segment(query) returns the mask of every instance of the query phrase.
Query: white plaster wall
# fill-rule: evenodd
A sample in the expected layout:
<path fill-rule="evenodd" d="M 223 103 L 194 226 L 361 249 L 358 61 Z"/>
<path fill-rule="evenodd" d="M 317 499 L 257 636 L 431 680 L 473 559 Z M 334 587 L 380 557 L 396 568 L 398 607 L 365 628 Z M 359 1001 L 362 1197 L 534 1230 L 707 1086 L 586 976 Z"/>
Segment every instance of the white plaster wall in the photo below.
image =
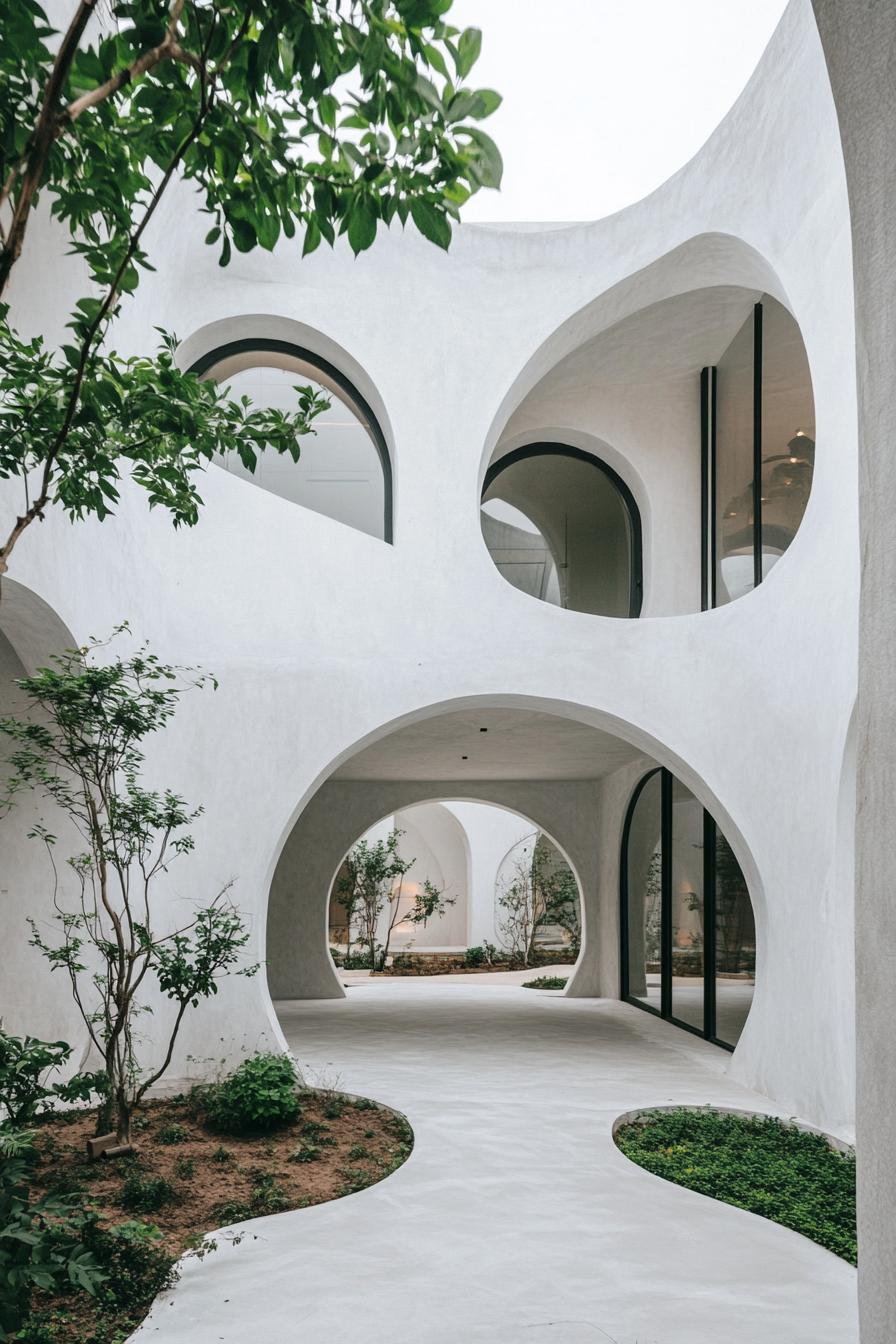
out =
<path fill-rule="evenodd" d="M 470 849 L 471 870 L 468 931 L 466 941 L 468 946 L 480 946 L 486 941 L 497 944 L 495 924 L 495 885 L 498 871 L 506 853 L 534 830 L 531 822 L 511 812 L 470 802 L 449 801 L 444 804 L 460 821 L 467 835 Z"/>
<path fill-rule="evenodd" d="M 408 892 L 407 906 L 411 904 L 413 892 L 408 883 L 421 890 L 425 878 L 442 889 L 446 898 L 454 901 L 442 917 L 429 921 L 426 926 L 396 927 L 395 948 L 411 945 L 414 949 L 435 948 L 466 948 L 471 859 L 469 842 L 462 825 L 450 811 L 438 802 L 399 812 L 396 816 L 396 827 L 406 833 L 399 839 L 399 852 L 403 857 L 415 859 L 404 882 Z"/>
<path fill-rule="evenodd" d="M 128 617 L 163 657 L 207 665 L 222 681 L 219 692 L 196 695 L 149 757 L 149 773 L 205 804 L 193 855 L 168 882 L 168 901 L 212 891 L 231 877 L 252 926 L 254 955 L 264 958 L 267 897 L 282 849 L 300 814 L 336 765 L 388 727 L 451 705 L 525 705 L 612 730 L 674 770 L 719 819 L 749 880 L 757 911 L 760 975 L 753 1012 L 731 1067 L 735 1075 L 824 1127 L 841 1129 L 852 1113 L 853 972 L 840 940 L 818 917 L 835 883 L 840 767 L 855 687 L 857 586 L 855 404 L 849 220 L 837 126 L 809 0 L 793 0 L 755 78 L 700 154 L 652 196 L 607 220 L 555 229 L 461 228 L 447 257 L 398 229 L 356 261 L 342 245 L 301 262 L 294 246 L 237 258 L 225 272 L 200 242 L 204 229 L 187 193 L 174 194 L 156 220 L 148 250 L 165 263 L 124 307 L 114 338 L 124 352 L 152 345 L 154 324 L 173 328 L 185 339 L 184 362 L 235 334 L 285 334 L 336 362 L 372 404 L 391 446 L 395 470 L 395 546 L 385 544 L 212 469 L 203 483 L 205 512 L 199 528 L 177 532 L 128 485 L 116 518 L 73 528 L 56 514 L 26 537 L 15 557 L 15 577 L 49 603 L 79 638 Z M 625 317 L 675 294 L 716 284 L 771 291 L 796 312 L 806 342 L 816 395 L 819 451 L 812 497 L 799 537 L 759 591 L 712 613 L 614 621 L 560 610 L 511 589 L 491 563 L 478 521 L 481 477 L 516 408 L 560 359 Z M 186 1028 L 174 1071 L 187 1072 L 187 1054 L 233 1058 L 260 1040 L 280 1039 L 264 978 L 233 980 Z M 37 266 L 25 261 L 12 296 L 25 322 L 61 335 L 64 294 L 79 292 L 70 265 L 51 251 L 48 227 L 29 238 L 28 248 L 48 247 Z M 661 553 L 662 532 L 655 528 L 648 580 L 659 610 L 681 611 L 693 578 Z M 693 476 L 694 448 L 683 403 L 667 460 Z M 325 910 L 318 910 L 306 930 L 325 950 Z M 659 387 L 648 415 L 661 424 L 670 407 Z M 332 970 L 322 965 L 314 990 L 333 993 Z M 643 500 L 649 519 L 663 516 L 664 499 Z M 277 982 L 282 948 L 270 945 L 271 979 Z M 4 489 L 0 511 L 7 520 L 18 502 Z"/>

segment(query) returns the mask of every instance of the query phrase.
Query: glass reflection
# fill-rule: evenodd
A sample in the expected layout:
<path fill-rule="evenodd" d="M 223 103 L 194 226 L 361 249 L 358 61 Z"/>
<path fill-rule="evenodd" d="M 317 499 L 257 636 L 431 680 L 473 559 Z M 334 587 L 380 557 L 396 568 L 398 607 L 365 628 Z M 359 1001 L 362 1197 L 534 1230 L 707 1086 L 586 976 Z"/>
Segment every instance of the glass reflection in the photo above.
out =
<path fill-rule="evenodd" d="M 754 315 L 752 311 L 719 361 L 717 371 L 717 418 L 715 468 L 717 518 L 716 605 L 722 605 L 743 595 L 754 587 L 753 426 Z"/>
<path fill-rule="evenodd" d="M 672 949 L 671 978 L 672 1016 L 700 1030 L 704 1029 L 704 948 L 705 942 L 703 876 L 704 854 L 704 812 L 699 802 L 683 784 L 674 779 L 672 799 L 672 859 L 671 892 Z"/>
<path fill-rule="evenodd" d="M 716 1037 L 732 1046 L 737 1044 L 751 1006 L 755 983 L 756 943 L 754 915 L 745 877 L 728 843 L 719 830 L 715 827 L 715 924 L 716 946 L 715 970 L 716 1006 Z"/>
<path fill-rule="evenodd" d="M 661 931 L 662 881 L 661 771 L 657 770 L 647 780 L 641 789 L 631 814 L 627 844 L 628 994 L 659 1010 L 661 1005 L 660 943 Z"/>

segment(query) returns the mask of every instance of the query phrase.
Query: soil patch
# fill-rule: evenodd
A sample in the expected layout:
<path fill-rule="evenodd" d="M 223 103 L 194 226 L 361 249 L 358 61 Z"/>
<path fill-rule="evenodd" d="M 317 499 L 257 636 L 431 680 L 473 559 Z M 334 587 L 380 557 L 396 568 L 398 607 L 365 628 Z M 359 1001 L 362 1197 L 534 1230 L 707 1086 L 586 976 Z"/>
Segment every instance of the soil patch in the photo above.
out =
<path fill-rule="evenodd" d="M 95 1214 L 101 1231 L 137 1221 L 159 1229 L 151 1245 L 173 1266 L 175 1259 L 199 1245 L 208 1231 L 259 1216 L 313 1205 L 351 1194 L 383 1179 L 407 1159 L 413 1145 L 413 1133 L 404 1117 L 373 1102 L 330 1091 L 302 1091 L 299 1119 L 270 1135 L 237 1137 L 208 1131 L 194 1113 L 187 1097 L 145 1103 L 136 1117 L 133 1132 L 136 1150 L 131 1157 L 88 1162 L 85 1141 L 94 1132 L 94 1113 L 65 1113 L 43 1118 L 34 1139 L 39 1156 L 31 1185 L 36 1196 L 46 1192 L 74 1194 L 81 1205 Z M 35 1295 L 31 1323 L 14 1338 L 34 1344 L 119 1344 L 143 1319 L 160 1284 L 156 1280 L 151 1293 L 123 1311 L 121 1303 L 105 1303 L 102 1289 L 96 1299 L 83 1292 Z"/>

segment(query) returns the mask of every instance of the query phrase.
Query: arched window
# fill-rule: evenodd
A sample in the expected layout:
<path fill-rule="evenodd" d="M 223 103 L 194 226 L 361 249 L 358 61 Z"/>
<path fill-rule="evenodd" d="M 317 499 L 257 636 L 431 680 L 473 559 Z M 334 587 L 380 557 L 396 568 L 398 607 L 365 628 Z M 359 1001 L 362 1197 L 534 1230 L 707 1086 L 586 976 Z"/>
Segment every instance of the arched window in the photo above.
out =
<path fill-rule="evenodd" d="M 732 1050 L 736 1045 L 749 1012 L 755 980 L 756 935 L 752 905 L 743 872 L 718 825 L 685 785 L 664 768 L 657 768 L 640 780 L 629 805 L 623 833 L 621 861 L 622 997 Z"/>
<path fill-rule="evenodd" d="M 642 549 L 640 516 L 632 493 L 615 471 L 586 451 L 560 443 L 538 443 L 519 448 L 496 460 L 487 471 L 483 488 L 481 517 L 484 540 L 498 569 L 511 584 L 533 596 L 571 610 L 612 617 L 638 617 L 642 602 Z"/>
<path fill-rule="evenodd" d="M 315 433 L 304 439 L 299 461 L 274 453 L 262 454 L 254 473 L 248 473 L 233 453 L 219 465 L 269 491 L 385 541 L 392 542 L 392 468 L 385 437 L 369 404 L 342 372 L 319 355 L 286 341 L 255 338 L 231 342 L 207 353 L 192 366 L 191 372 L 226 385 L 234 397 L 247 396 L 254 405 L 293 410 L 296 386 L 310 386 L 330 394 L 331 407 L 314 421 Z"/>

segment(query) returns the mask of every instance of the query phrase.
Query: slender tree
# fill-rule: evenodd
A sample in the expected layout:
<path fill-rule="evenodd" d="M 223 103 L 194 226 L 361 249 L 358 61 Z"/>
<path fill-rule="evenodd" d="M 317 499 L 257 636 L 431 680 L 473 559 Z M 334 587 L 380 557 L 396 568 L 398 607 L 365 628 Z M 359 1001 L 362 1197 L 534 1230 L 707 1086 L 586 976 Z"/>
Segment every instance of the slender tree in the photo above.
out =
<path fill-rule="evenodd" d="M 548 926 L 558 925 L 566 931 L 573 948 L 577 950 L 580 939 L 579 900 L 577 883 L 571 869 L 544 837 L 536 833 L 518 846 L 508 872 L 500 879 L 497 898 L 498 912 L 498 929 L 502 940 L 513 958 L 528 966 L 533 958 L 539 933 Z"/>
<path fill-rule="evenodd" d="M 152 264 L 147 250 L 150 225 L 166 193 L 180 180 L 196 191 L 198 212 L 208 215 L 206 242 L 220 248 L 220 260 L 301 234 L 304 254 L 344 233 L 356 254 L 373 244 L 379 226 L 410 220 L 427 239 L 446 248 L 461 205 L 475 190 L 500 185 L 501 155 L 477 123 L 498 107 L 498 94 L 464 85 L 481 49 L 478 29 L 454 30 L 444 20 L 451 0 L 106 0 L 72 0 L 70 22 L 62 34 L 53 31 L 36 0 L 0 0 L 0 299 L 20 274 L 38 271 L 44 260 L 28 243 L 35 211 L 44 199 L 85 266 L 90 285 L 70 316 L 71 341 L 58 352 L 17 332 L 0 304 L 0 477 L 17 481 L 22 494 L 12 524 L 0 538 L 0 576 L 24 532 L 56 504 L 73 518 L 104 517 L 118 501 L 120 476 L 128 473 L 177 524 L 194 524 L 201 501 L 195 476 L 217 452 L 235 451 L 249 469 L 265 448 L 298 457 L 298 444 L 322 404 L 310 389 L 301 389 L 295 415 L 257 412 L 179 370 L 173 356 L 176 340 L 164 333 L 159 353 L 125 360 L 109 349 L 110 328 L 122 304 Z M 155 263 L 165 265 L 164 239 Z"/>
<path fill-rule="evenodd" d="M 405 878 L 417 860 L 401 858 L 397 845 L 403 833 L 394 828 L 386 838 L 375 842 L 359 841 L 347 856 L 337 888 L 337 899 L 346 913 L 348 956 L 351 946 L 353 927 L 357 926 L 359 940 L 366 945 L 371 969 L 380 970 L 385 967 L 393 934 L 398 923 L 406 922 L 416 927 L 425 927 L 430 919 L 442 917 L 456 901 L 427 878 L 415 891 L 410 906 L 405 903 Z M 386 936 L 380 944 L 381 931 Z"/>
<path fill-rule="evenodd" d="M 167 1071 L 185 1013 L 216 992 L 218 979 L 229 972 L 251 976 L 258 967 L 238 964 L 249 935 L 225 888 L 174 928 L 159 929 L 157 883 L 175 859 L 194 849 L 188 826 L 201 814 L 171 790 L 149 791 L 140 782 L 143 740 L 164 728 L 187 687 L 201 687 L 211 679 L 192 670 L 166 665 L 144 648 L 129 657 L 98 663 L 95 656 L 105 647 L 96 641 L 52 659 L 54 664 L 16 682 L 30 699 L 30 718 L 0 720 L 0 729 L 13 743 L 10 780 L 0 811 L 8 809 L 23 790 L 33 790 L 59 807 L 80 836 L 84 847 L 65 860 L 74 877 L 77 899 L 67 899 L 55 860 L 56 837 L 40 822 L 29 833 L 45 844 L 52 865 L 58 939 L 49 939 L 31 919 L 32 942 L 70 981 L 72 994 L 91 1041 L 104 1062 L 103 1099 L 97 1132 L 112 1124 L 122 1146 L 130 1143 L 131 1117 L 148 1090 Z M 143 993 L 152 983 L 173 1005 L 172 1021 L 163 1035 L 160 1058 L 146 1059 L 138 1028 L 141 1014 L 150 1010 Z"/>

